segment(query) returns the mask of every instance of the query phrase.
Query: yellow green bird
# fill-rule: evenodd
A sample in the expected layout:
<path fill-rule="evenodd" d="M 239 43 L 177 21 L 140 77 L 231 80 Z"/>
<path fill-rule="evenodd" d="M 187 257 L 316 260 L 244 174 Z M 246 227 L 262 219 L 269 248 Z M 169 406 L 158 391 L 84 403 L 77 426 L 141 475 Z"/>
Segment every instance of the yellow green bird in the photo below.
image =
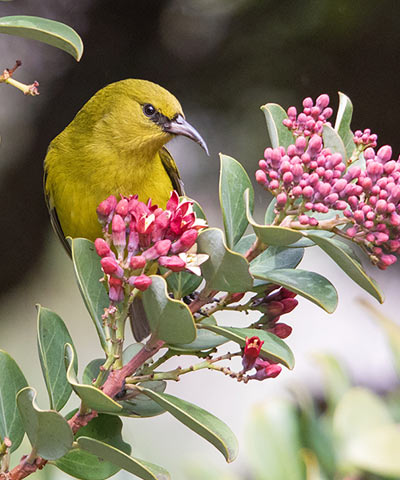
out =
<path fill-rule="evenodd" d="M 70 248 L 64 237 L 84 237 L 92 240 L 101 235 L 101 228 L 96 216 L 96 209 L 100 202 L 109 196 L 138 194 L 140 200 L 145 202 L 150 198 L 160 206 L 164 208 L 173 188 L 183 195 L 182 183 L 176 164 L 164 145 L 175 136 L 182 135 L 194 140 L 208 153 L 206 144 L 196 129 L 186 121 L 179 101 L 167 90 L 149 81 L 136 79 L 127 79 L 110 84 L 96 93 L 83 107 L 68 126 L 51 142 L 44 163 L 44 188 L 46 201 L 54 229 L 68 252 Z"/>

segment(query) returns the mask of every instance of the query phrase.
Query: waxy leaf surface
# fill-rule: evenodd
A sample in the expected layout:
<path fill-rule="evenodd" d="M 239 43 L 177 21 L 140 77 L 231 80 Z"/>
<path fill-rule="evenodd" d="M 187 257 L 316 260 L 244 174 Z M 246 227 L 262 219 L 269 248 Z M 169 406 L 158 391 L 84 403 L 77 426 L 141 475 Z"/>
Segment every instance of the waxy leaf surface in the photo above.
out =
<path fill-rule="evenodd" d="M 100 281 L 104 276 L 101 268 L 100 259 L 95 250 L 94 243 L 86 239 L 81 238 L 71 239 L 72 256 L 75 273 L 80 291 L 87 309 L 95 325 L 103 349 L 107 352 L 106 336 L 103 327 L 102 315 L 104 314 L 104 309 L 108 307 L 110 303 L 108 295 L 103 285 Z"/>
<path fill-rule="evenodd" d="M 47 460 L 55 460 L 66 454 L 72 446 L 73 438 L 72 431 L 68 423 L 61 414 L 53 410 L 41 410 L 37 405 L 35 400 L 36 396 L 36 392 L 33 388 L 27 387 L 20 391 L 17 397 L 17 401 L 18 407 L 25 430 L 32 446 L 36 451 L 37 455 Z"/>
<path fill-rule="evenodd" d="M 227 246 L 232 249 L 246 230 L 248 223 L 246 216 L 243 195 L 245 190 L 249 188 L 249 200 L 250 210 L 253 211 L 254 199 L 254 191 L 250 180 L 246 172 L 240 163 L 231 157 L 226 155 L 220 154 L 220 159 L 221 165 L 220 169 L 219 192 L 220 202 L 224 225 L 226 241 Z"/>
<path fill-rule="evenodd" d="M 224 456 L 228 463 L 236 458 L 238 451 L 238 443 L 236 438 L 228 426 L 217 417 L 197 406 L 191 403 L 168 394 L 162 394 L 143 388 L 143 392 L 165 409 L 186 426 L 204 438 L 216 447 Z"/>
<path fill-rule="evenodd" d="M 295 141 L 293 135 L 289 129 L 282 124 L 283 120 L 288 118 L 286 112 L 279 104 L 269 103 L 260 107 L 265 115 L 270 142 L 272 147 L 275 148 L 282 146 L 286 148 Z"/>
<path fill-rule="evenodd" d="M 353 106 L 351 100 L 343 93 L 339 91 L 339 104 L 334 128 L 342 139 L 345 149 L 346 153 L 346 157 L 348 160 L 351 156 L 355 148 L 355 145 L 353 139 L 353 134 L 351 130 L 351 123 L 353 111 Z"/>
<path fill-rule="evenodd" d="M 342 157 L 342 160 L 345 164 L 347 156 L 345 147 L 343 142 L 337 131 L 334 128 L 327 124 L 323 125 L 323 135 L 322 135 L 324 146 L 325 148 L 329 148 L 332 154 L 335 153 L 340 153 Z"/>
<path fill-rule="evenodd" d="M 71 337 L 62 319 L 54 312 L 39 305 L 37 307 L 38 311 L 37 326 L 38 334 L 37 338 L 40 362 L 50 402 L 50 408 L 58 411 L 61 410 L 68 400 L 72 392 L 72 388 L 67 381 L 64 354 L 65 344 L 73 344 Z M 75 355 L 74 369 L 77 371 L 78 363 Z"/>
<path fill-rule="evenodd" d="M 179 300 L 171 299 L 168 294 L 166 280 L 160 276 L 151 275 L 152 283 L 148 289 L 143 292 L 143 304 L 149 323 L 151 331 L 160 339 L 168 343 L 173 341 L 181 343 L 189 343 L 196 338 L 196 328 L 193 317 L 187 305 Z"/>
<path fill-rule="evenodd" d="M 253 280 L 249 272 L 249 265 L 246 259 L 241 255 L 229 249 L 225 244 L 222 231 L 216 228 L 210 228 L 201 232 L 198 237 L 198 252 L 209 255 L 209 259 L 201 265 L 202 274 L 207 283 L 207 286 L 212 289 L 230 292 L 238 292 L 247 291 L 252 288 Z"/>
<path fill-rule="evenodd" d="M 0 350 L 0 414 L 0 433 L 1 441 L 6 437 L 10 439 L 12 443 L 10 452 L 16 450 L 21 443 L 25 432 L 17 406 L 16 396 L 18 392 L 28 385 L 24 375 L 15 361 L 7 352 Z"/>
<path fill-rule="evenodd" d="M 3 33 L 40 41 L 65 51 L 74 57 L 78 62 L 83 54 L 83 44 L 81 39 L 77 32 L 70 27 L 62 23 L 49 19 L 33 16 L 17 15 L 19 16 L 9 16 L 0 18 L 0 33 Z"/>
<path fill-rule="evenodd" d="M 186 353 L 198 351 L 209 350 L 221 345 L 227 342 L 229 340 L 227 338 L 204 329 L 198 329 L 197 335 L 196 339 L 192 342 L 188 344 L 174 344 L 170 345 L 170 348 L 177 352 Z M 210 316 L 201 321 L 198 325 L 218 325 L 214 317 Z"/>

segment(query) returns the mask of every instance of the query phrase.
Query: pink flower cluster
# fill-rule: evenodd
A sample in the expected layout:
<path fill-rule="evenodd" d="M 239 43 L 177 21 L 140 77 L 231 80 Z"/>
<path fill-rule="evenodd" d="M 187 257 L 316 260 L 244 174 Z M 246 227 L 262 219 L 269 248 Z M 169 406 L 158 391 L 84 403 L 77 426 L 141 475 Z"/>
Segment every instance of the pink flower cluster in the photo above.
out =
<path fill-rule="evenodd" d="M 298 305 L 298 301 L 294 297 L 297 295 L 283 287 L 279 287 L 278 285 L 271 286 L 263 297 L 255 299 L 250 308 L 252 309 L 260 311 L 264 314 L 258 321 L 258 326 L 274 334 L 283 339 L 288 337 L 292 331 L 292 327 L 282 322 L 279 322 L 281 316 L 290 312 Z"/>
<path fill-rule="evenodd" d="M 283 121 L 283 124 L 296 136 L 310 136 L 314 134 L 322 135 L 323 126 L 332 115 L 333 111 L 331 107 L 328 106 L 330 101 L 328 94 L 322 94 L 316 99 L 315 106 L 312 99 L 310 97 L 303 99 L 303 110 L 298 116 L 296 107 L 292 106 L 287 110 L 288 118 Z"/>
<path fill-rule="evenodd" d="M 308 98 L 303 101 L 304 111 L 298 115 L 294 107 L 288 108 L 288 118 L 282 122 L 295 134 L 294 143 L 286 148 L 267 148 L 256 172 L 256 180 L 276 197 L 275 214 L 280 215 L 279 222 L 289 215 L 301 225 L 318 228 L 320 223 L 311 212 L 327 213 L 331 210 L 341 210 L 347 222 L 347 229 L 343 231 L 354 241 L 366 248 L 372 261 L 383 269 L 396 261 L 395 253 L 400 253 L 400 159 L 393 160 L 391 146 L 383 146 L 376 153 L 373 148 L 377 143 L 377 135 L 371 133 L 370 129 L 356 131 L 354 135 L 356 158 L 362 152 L 367 165 L 364 170 L 358 165 L 346 166 L 341 154 L 324 147 L 322 135 L 323 125 L 332 113 L 327 95 L 321 95 L 314 106 L 312 100 Z M 340 224 L 346 223 L 342 217 Z"/>
<path fill-rule="evenodd" d="M 185 253 L 193 247 L 196 242 L 199 230 L 206 227 L 205 222 L 197 218 L 193 210 L 193 202 L 186 200 L 180 200 L 178 195 L 174 190 L 171 194 L 165 210 L 152 204 L 150 199 L 147 204 L 138 200 L 137 196 L 122 197 L 119 201 L 112 195 L 98 205 L 97 211 L 98 217 L 103 226 L 104 238 L 97 238 L 95 242 L 96 251 L 101 258 L 101 266 L 108 279 L 109 291 L 109 297 L 112 302 L 123 301 L 125 286 L 129 286 L 144 292 L 151 284 L 151 279 L 147 274 L 155 263 L 174 272 L 185 270 L 187 266 Z"/>

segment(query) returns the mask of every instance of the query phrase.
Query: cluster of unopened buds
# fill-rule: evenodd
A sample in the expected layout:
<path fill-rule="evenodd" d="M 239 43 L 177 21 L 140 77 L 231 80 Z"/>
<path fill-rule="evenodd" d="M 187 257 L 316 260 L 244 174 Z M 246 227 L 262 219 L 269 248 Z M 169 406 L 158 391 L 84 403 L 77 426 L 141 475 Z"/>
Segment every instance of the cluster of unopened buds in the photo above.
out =
<path fill-rule="evenodd" d="M 255 336 L 249 338 L 247 337 L 242 356 L 242 364 L 243 368 L 242 373 L 248 372 L 254 368 L 256 372 L 255 374 L 247 376 L 247 380 L 252 380 L 252 379 L 261 381 L 268 378 L 274 378 L 278 376 L 282 369 L 280 365 L 268 361 L 260 357 L 261 349 L 265 341 L 261 341 L 259 337 Z"/>
<path fill-rule="evenodd" d="M 250 305 L 250 309 L 262 312 L 263 314 L 258 320 L 255 325 L 256 327 L 270 332 L 283 339 L 288 337 L 292 331 L 292 327 L 280 321 L 279 322 L 281 315 L 289 313 L 298 305 L 298 300 L 294 298 L 297 294 L 277 285 L 271 285 L 262 297 L 255 298 Z"/>
<path fill-rule="evenodd" d="M 137 196 L 123 197 L 118 202 L 115 196 L 110 196 L 99 205 L 97 209 L 98 218 L 103 227 L 104 238 L 97 238 L 95 242 L 96 251 L 101 258 L 101 264 L 103 271 L 106 276 L 109 289 L 109 297 L 112 302 L 119 302 L 124 299 L 125 287 L 137 289 L 143 291 L 150 287 L 152 281 L 149 274 L 157 272 L 158 267 L 163 267 L 173 272 L 178 272 L 186 270 L 199 275 L 200 271 L 199 265 L 207 259 L 207 255 L 197 255 L 196 250 L 196 242 L 199 230 L 206 227 L 205 221 L 196 217 L 192 201 L 185 199 L 180 200 L 178 194 L 174 191 L 171 195 L 165 209 L 152 204 L 150 199 L 147 203 L 139 201 Z"/>
<path fill-rule="evenodd" d="M 324 147 L 323 136 L 323 127 L 333 110 L 328 107 L 329 97 L 324 94 L 317 98 L 315 106 L 309 97 L 303 101 L 304 110 L 298 116 L 295 107 L 288 108 L 288 118 L 283 121 L 284 125 L 294 133 L 294 144 L 287 147 L 267 148 L 256 172 L 256 180 L 276 197 L 275 209 L 277 225 L 289 217 L 300 224 L 300 228 L 325 228 L 313 213 L 326 214 L 332 209 L 343 213 L 337 216 L 337 224 L 329 223 L 329 230 L 344 224 L 342 232 L 365 249 L 373 263 L 384 269 L 396 261 L 395 253 L 400 253 L 400 158 L 392 160 L 392 150 L 390 146 L 384 146 L 375 151 L 377 136 L 368 129 L 354 132 L 355 159 L 353 155 L 347 165 L 341 154 Z M 365 160 L 365 169 L 350 163 L 362 155 Z"/>

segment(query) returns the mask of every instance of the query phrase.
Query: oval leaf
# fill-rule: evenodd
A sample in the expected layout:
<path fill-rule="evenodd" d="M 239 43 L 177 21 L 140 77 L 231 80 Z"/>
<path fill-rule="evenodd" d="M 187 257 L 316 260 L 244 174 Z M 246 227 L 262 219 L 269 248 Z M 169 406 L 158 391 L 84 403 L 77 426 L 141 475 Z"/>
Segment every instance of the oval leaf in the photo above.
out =
<path fill-rule="evenodd" d="M 104 309 L 108 307 L 110 302 L 106 290 L 100 281 L 104 276 L 101 268 L 100 259 L 95 250 L 93 242 L 83 238 L 71 239 L 72 257 L 75 273 L 80 291 L 87 309 L 95 325 L 103 349 L 107 352 L 106 336 L 103 327 L 102 315 L 104 314 Z"/>
<path fill-rule="evenodd" d="M 124 408 L 123 415 L 138 417 L 151 417 L 159 415 L 165 412 L 165 409 L 144 394 L 140 393 L 130 400 L 120 401 Z M 166 388 L 166 382 L 158 380 L 159 381 L 150 381 L 141 383 L 138 385 L 147 388 L 160 393 L 164 392 Z"/>
<path fill-rule="evenodd" d="M 180 299 L 194 292 L 198 288 L 202 281 L 202 277 L 196 275 L 188 272 L 179 272 L 170 274 L 166 279 L 169 291 L 172 291 L 175 299 Z M 167 269 L 161 269 L 161 273 L 167 272 Z"/>
<path fill-rule="evenodd" d="M 50 410 L 40 410 L 35 401 L 36 396 L 36 392 L 33 388 L 27 387 L 18 393 L 17 400 L 18 407 L 25 430 L 32 446 L 36 451 L 39 456 L 47 460 L 55 460 L 66 454 L 72 446 L 73 438 L 73 433 L 67 421 L 57 412 Z"/>
<path fill-rule="evenodd" d="M 192 341 L 196 338 L 196 328 L 193 317 L 187 305 L 181 301 L 169 298 L 166 281 L 161 276 L 151 275 L 152 283 L 148 289 L 143 292 L 143 303 L 147 318 L 148 318 L 151 331 L 160 339 L 168 343 L 171 342 L 188 343 Z"/>
<path fill-rule="evenodd" d="M 246 259 L 241 255 L 231 250 L 225 245 L 222 231 L 216 228 L 209 228 L 200 233 L 197 241 L 199 253 L 204 253 L 209 255 L 209 259 L 201 266 L 202 274 L 209 288 L 214 290 L 220 290 L 230 292 L 237 292 L 248 291 L 253 286 L 253 280 L 249 272 L 249 265 Z"/>
<path fill-rule="evenodd" d="M 16 16 L 0 17 L 0 33 L 4 33 L 35 40 L 42 42 L 63 50 L 70 54 L 78 61 L 79 61 L 83 53 L 83 44 L 79 35 L 70 27 L 62 23 L 44 18 L 32 16 L 24 16 L 20 15 Z"/>
<path fill-rule="evenodd" d="M 122 407 L 116 402 L 105 394 L 99 389 L 91 385 L 79 384 L 73 367 L 74 361 L 74 352 L 70 344 L 65 345 L 65 358 L 67 369 L 67 379 L 75 392 L 81 399 L 86 406 L 103 413 L 120 414 L 122 411 Z"/>
<path fill-rule="evenodd" d="M 253 211 L 254 201 L 254 191 L 250 180 L 246 172 L 240 163 L 231 157 L 220 154 L 220 159 L 221 165 L 220 169 L 219 192 L 220 202 L 224 225 L 226 241 L 227 247 L 232 248 L 239 241 L 246 229 L 248 224 L 245 212 L 245 206 L 243 198 L 243 194 L 246 189 L 249 189 L 249 202 L 250 210 Z"/>
<path fill-rule="evenodd" d="M 168 472 L 161 467 L 135 458 L 131 457 L 122 451 L 112 446 L 92 438 L 82 436 L 77 441 L 80 448 L 102 459 L 112 463 L 122 469 L 144 480 L 170 480 L 170 476 Z"/>
<path fill-rule="evenodd" d="M 334 261 L 351 279 L 381 303 L 383 303 L 384 299 L 383 295 L 376 284 L 367 274 L 360 263 L 343 248 L 335 241 L 329 238 L 323 237 L 309 233 L 306 237 L 310 239 L 330 256 Z"/>
<path fill-rule="evenodd" d="M 271 246 L 255 258 L 250 264 L 250 273 L 255 276 L 262 274 L 265 272 L 279 268 L 296 268 L 301 261 L 304 255 L 304 249 L 300 248 L 294 249 L 292 248 Z"/>
<path fill-rule="evenodd" d="M 270 245 L 283 246 L 292 244 L 301 239 L 303 235 L 300 231 L 294 230 L 286 227 L 267 225 L 261 225 L 256 223 L 252 216 L 249 203 L 249 193 L 246 189 L 244 196 L 246 207 L 246 212 L 247 218 L 257 236 L 263 244 Z"/>
<path fill-rule="evenodd" d="M 331 153 L 340 153 L 342 157 L 343 162 L 346 163 L 347 156 L 345 147 L 343 142 L 341 138 L 337 132 L 330 125 L 326 124 L 323 127 L 323 133 L 322 137 L 323 139 L 324 147 L 330 149 Z"/>
<path fill-rule="evenodd" d="M 37 307 L 38 311 L 37 326 L 38 332 L 37 336 L 39 355 L 42 371 L 49 397 L 50 403 L 50 409 L 59 411 L 67 402 L 72 392 L 72 388 L 67 380 L 65 371 L 64 348 L 67 343 L 73 345 L 72 340 L 66 327 L 62 319 L 56 313 L 39 305 Z M 75 355 L 74 369 L 77 371 L 78 365 L 77 359 Z"/>
<path fill-rule="evenodd" d="M 188 344 L 178 344 L 170 345 L 170 348 L 179 353 L 186 353 L 206 350 L 210 350 L 227 342 L 227 338 L 204 329 L 198 330 L 196 339 L 192 342 Z M 214 317 L 211 316 L 204 319 L 199 325 L 218 325 Z"/>
<path fill-rule="evenodd" d="M 72 476 L 84 480 L 103 480 L 117 473 L 121 468 L 79 448 L 74 448 L 65 455 L 54 463 L 59 469 Z M 84 427 L 80 428 L 75 436 L 75 440 L 82 436 L 89 437 L 101 441 L 121 450 L 126 454 L 130 454 L 131 448 L 129 444 L 124 442 L 121 435 L 122 423 L 118 417 L 104 414 L 99 414 L 97 418 L 92 419 L 90 423 Z"/>
<path fill-rule="evenodd" d="M 94 380 L 96 379 L 100 372 L 100 368 L 103 364 L 104 366 L 105 360 L 100 358 L 98 359 L 94 359 L 86 366 L 82 375 L 82 383 L 87 385 L 91 385 Z M 105 380 L 108 376 L 108 372 L 107 374 L 104 379 Z"/>
<path fill-rule="evenodd" d="M 5 437 L 10 438 L 12 445 L 9 452 L 16 450 L 21 443 L 24 436 L 25 432 L 17 407 L 16 396 L 19 391 L 28 385 L 24 375 L 15 361 L 7 352 L 0 350 L 0 406 L 0 439 L 2 442 Z"/>
<path fill-rule="evenodd" d="M 246 328 L 226 327 L 210 325 L 205 325 L 201 327 L 223 336 L 237 343 L 242 347 L 244 347 L 246 342 L 246 337 L 250 338 L 253 336 L 259 337 L 264 343 L 261 349 L 261 355 L 267 359 L 284 365 L 290 369 L 294 369 L 294 356 L 292 352 L 285 342 L 275 335 L 266 331 L 258 329 Z"/>
<path fill-rule="evenodd" d="M 286 148 L 295 141 L 292 132 L 288 128 L 283 125 L 283 120 L 288 118 L 286 112 L 279 104 L 269 103 L 260 107 L 264 114 L 266 119 L 267 125 L 271 146 L 275 148 L 282 146 Z"/>
<path fill-rule="evenodd" d="M 227 462 L 231 462 L 236 458 L 238 451 L 238 443 L 236 438 L 228 426 L 217 417 L 197 406 L 191 403 L 168 394 L 162 394 L 143 388 L 141 390 L 186 426 L 204 438 L 216 447 L 224 456 Z"/>
<path fill-rule="evenodd" d="M 256 278 L 280 285 L 306 298 L 322 308 L 330 314 L 336 309 L 338 300 L 337 292 L 335 288 L 329 280 L 317 273 L 298 269 L 276 269 L 278 270 L 269 271 L 257 276 Z"/>
<path fill-rule="evenodd" d="M 350 158 L 355 148 L 355 145 L 353 139 L 353 134 L 351 130 L 351 123 L 353 111 L 353 106 L 351 100 L 343 93 L 339 91 L 339 104 L 334 128 L 337 132 L 341 138 L 345 147 L 347 160 Z"/>

